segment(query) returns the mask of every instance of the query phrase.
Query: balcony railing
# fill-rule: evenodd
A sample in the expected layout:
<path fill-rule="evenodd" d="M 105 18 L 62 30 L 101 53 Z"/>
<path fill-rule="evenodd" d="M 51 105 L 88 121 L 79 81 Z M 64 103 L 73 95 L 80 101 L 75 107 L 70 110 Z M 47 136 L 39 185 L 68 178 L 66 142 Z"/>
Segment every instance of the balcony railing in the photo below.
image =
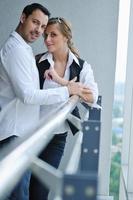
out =
<path fill-rule="evenodd" d="M 96 200 L 97 192 L 98 168 L 99 147 L 100 133 L 100 108 L 95 108 L 93 109 L 87 105 L 79 104 L 79 99 L 77 96 L 73 96 L 63 105 L 58 108 L 57 111 L 48 117 L 46 122 L 46 118 L 41 120 L 39 125 L 32 130 L 32 133 L 29 133 L 26 137 L 11 144 L 8 149 L 3 150 L 0 154 L 0 200 L 3 200 L 13 189 L 18 182 L 25 171 L 29 169 L 36 175 L 41 182 L 54 192 L 55 196 L 61 199 L 65 200 L 74 199 L 79 200 L 83 199 Z M 67 119 L 75 126 L 79 129 L 76 139 L 75 144 L 69 157 L 68 163 L 64 172 L 51 166 L 37 157 L 43 148 L 44 149 L 53 136 L 52 131 Z M 80 108 L 83 120 L 79 120 L 78 118 L 72 116 L 71 113 L 78 103 Z M 90 109 L 90 115 L 89 120 L 85 119 L 86 113 Z M 15 168 L 13 167 L 15 162 Z"/>

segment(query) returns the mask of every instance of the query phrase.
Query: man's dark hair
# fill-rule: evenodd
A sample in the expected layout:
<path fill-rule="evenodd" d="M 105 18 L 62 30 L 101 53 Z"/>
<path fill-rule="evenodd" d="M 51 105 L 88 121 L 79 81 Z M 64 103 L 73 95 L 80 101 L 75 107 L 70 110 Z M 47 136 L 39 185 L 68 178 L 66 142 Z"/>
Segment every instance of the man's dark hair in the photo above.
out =
<path fill-rule="evenodd" d="M 32 12 L 38 9 L 41 10 L 44 14 L 48 16 L 48 19 L 50 17 L 50 13 L 48 9 L 42 5 L 37 3 L 32 3 L 34 4 L 27 5 L 23 10 L 23 12 L 26 16 L 27 17 L 32 14 Z"/>

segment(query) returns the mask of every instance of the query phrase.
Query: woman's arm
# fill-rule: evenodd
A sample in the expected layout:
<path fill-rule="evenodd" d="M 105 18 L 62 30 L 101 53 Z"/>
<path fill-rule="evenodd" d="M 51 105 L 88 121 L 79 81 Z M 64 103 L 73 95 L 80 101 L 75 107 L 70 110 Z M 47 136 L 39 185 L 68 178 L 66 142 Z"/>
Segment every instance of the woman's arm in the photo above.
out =
<path fill-rule="evenodd" d="M 81 97 L 82 99 L 83 100 L 88 102 L 91 103 L 93 102 L 93 95 L 90 89 L 83 84 L 79 82 L 75 82 L 77 78 L 76 76 L 74 79 L 73 79 L 69 81 L 64 79 L 65 78 L 60 77 L 54 69 L 53 67 L 52 69 L 46 70 L 45 73 L 45 78 L 54 80 L 54 81 L 63 86 L 67 86 L 69 91 L 69 94 L 72 95 L 77 95 Z"/>

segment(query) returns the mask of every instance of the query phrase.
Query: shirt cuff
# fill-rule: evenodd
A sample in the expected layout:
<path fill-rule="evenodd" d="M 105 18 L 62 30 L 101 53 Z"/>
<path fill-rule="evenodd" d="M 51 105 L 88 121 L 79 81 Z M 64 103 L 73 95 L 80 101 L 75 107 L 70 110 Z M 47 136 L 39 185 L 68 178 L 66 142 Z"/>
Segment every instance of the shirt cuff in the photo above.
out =
<path fill-rule="evenodd" d="M 62 95 L 61 95 L 63 99 L 63 100 L 67 100 L 69 98 L 69 94 L 68 87 L 65 86 L 61 89 L 64 89 L 62 91 Z"/>

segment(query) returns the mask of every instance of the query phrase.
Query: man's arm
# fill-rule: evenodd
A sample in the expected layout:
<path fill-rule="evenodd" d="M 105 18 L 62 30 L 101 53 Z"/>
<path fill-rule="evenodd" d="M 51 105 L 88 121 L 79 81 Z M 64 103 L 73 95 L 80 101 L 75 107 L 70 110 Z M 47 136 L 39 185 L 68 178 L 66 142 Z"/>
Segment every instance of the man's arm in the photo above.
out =
<path fill-rule="evenodd" d="M 69 92 L 67 87 L 62 87 L 53 89 L 41 90 L 39 88 L 39 82 L 38 71 L 34 59 L 28 55 L 26 53 L 23 49 L 17 49 L 17 48 L 12 51 L 11 50 L 9 55 L 8 55 L 4 64 L 10 80 L 12 86 L 15 94 L 21 101 L 27 104 L 37 104 L 41 105 L 46 104 L 46 105 L 60 102 L 67 100 L 69 97 Z"/>
<path fill-rule="evenodd" d="M 51 79 L 59 84 L 63 86 L 67 86 L 69 91 L 69 94 L 72 95 L 77 95 L 81 97 L 82 99 L 83 100 L 88 102 L 93 103 L 94 99 L 93 98 L 93 94 L 91 90 L 87 87 L 85 87 L 82 83 L 76 82 L 75 82 L 77 79 L 77 77 L 76 77 L 72 80 L 69 81 L 64 79 L 65 78 L 60 77 L 54 69 L 55 68 L 51 68 L 47 70 L 46 69 L 44 76 L 47 79 Z"/>

